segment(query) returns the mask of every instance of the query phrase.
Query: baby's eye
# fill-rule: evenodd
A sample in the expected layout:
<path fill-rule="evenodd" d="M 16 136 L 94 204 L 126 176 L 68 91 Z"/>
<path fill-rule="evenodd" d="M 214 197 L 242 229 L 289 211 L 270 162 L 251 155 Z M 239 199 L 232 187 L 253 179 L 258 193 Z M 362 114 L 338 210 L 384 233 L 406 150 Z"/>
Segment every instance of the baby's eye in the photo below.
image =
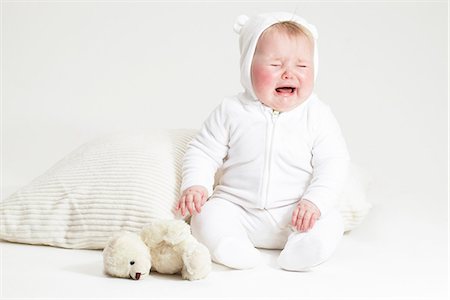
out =
<path fill-rule="evenodd" d="M 297 65 L 297 67 L 304 68 L 308 67 L 305 65 Z"/>
<path fill-rule="evenodd" d="M 270 66 L 277 67 L 281 66 L 279 65 L 281 64 L 270 64 Z"/>

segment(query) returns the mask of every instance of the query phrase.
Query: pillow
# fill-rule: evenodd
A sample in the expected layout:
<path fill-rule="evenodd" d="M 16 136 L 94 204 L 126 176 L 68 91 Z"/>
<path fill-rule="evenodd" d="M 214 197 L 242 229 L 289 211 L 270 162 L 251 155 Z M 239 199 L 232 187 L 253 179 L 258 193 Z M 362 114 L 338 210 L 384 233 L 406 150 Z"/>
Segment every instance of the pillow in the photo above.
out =
<path fill-rule="evenodd" d="M 347 179 L 343 187 L 342 192 L 338 199 L 338 206 L 342 216 L 343 216 L 344 226 L 346 232 L 350 231 L 355 228 L 361 223 L 368 213 L 372 206 L 367 200 L 367 195 L 371 178 L 363 169 L 352 163 L 351 162 L 349 169 Z"/>
<path fill-rule="evenodd" d="M 33 244 L 41 244 L 69 248 L 102 249 L 111 235 L 115 232 L 122 230 L 137 232 L 145 224 L 156 218 L 174 218 L 173 210 L 176 202 L 181 181 L 181 162 L 187 144 L 197 131 L 191 130 L 155 130 L 149 133 L 123 134 L 106 136 L 84 144 L 59 162 L 44 174 L 3 201 L 0 208 L 1 223 L 0 238 L 9 241 Z"/>
<path fill-rule="evenodd" d="M 123 230 L 137 232 L 147 223 L 154 219 L 168 219 L 175 218 L 173 211 L 179 196 L 182 158 L 188 143 L 196 133 L 196 130 L 171 129 L 169 130 L 155 130 L 149 133 L 125 134 L 105 136 L 87 143 L 83 145 L 57 163 L 45 173 L 4 200 L 0 207 L 1 224 L 0 231 L 0 239 L 19 243 L 38 244 L 69 248 L 92 249 L 103 249 L 107 241 L 115 232 Z M 351 230 L 359 224 L 367 213 L 370 206 L 365 200 L 365 191 L 356 175 L 350 182 L 341 197 L 340 208 L 345 221 L 346 230 Z"/>

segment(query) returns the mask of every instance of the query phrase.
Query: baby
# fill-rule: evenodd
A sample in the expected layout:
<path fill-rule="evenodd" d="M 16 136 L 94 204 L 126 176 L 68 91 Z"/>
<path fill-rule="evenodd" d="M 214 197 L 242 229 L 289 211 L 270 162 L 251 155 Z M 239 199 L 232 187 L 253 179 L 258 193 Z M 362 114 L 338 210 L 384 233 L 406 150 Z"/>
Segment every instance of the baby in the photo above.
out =
<path fill-rule="evenodd" d="M 198 134 L 189 145 L 183 161 L 181 195 L 176 208 L 184 217 L 188 211 L 192 215 L 191 226 L 193 235 L 208 248 L 214 261 L 232 268 L 243 269 L 255 267 L 259 263 L 260 253 L 256 248 L 283 249 L 278 259 L 279 266 L 286 270 L 303 271 L 322 263 L 332 255 L 343 234 L 343 222 L 337 207 L 336 200 L 345 179 L 349 160 L 348 152 L 338 124 L 328 106 L 321 102 L 313 92 L 314 83 L 317 72 L 317 34 L 314 26 L 297 16 L 287 13 L 268 13 L 249 18 L 240 16 L 234 28 L 240 34 L 241 70 L 241 80 L 244 92 L 233 97 L 227 98 L 211 113 Z M 215 174 L 219 170 L 220 175 L 213 191 Z"/>

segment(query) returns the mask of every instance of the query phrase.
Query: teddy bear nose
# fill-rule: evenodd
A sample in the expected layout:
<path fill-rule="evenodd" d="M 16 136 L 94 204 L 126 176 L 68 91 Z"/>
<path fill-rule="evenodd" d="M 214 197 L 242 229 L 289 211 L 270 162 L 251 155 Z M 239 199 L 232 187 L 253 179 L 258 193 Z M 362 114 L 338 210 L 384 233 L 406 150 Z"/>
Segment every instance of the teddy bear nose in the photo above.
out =
<path fill-rule="evenodd" d="M 135 275 L 135 279 L 138 280 L 140 279 L 141 273 L 136 273 Z"/>

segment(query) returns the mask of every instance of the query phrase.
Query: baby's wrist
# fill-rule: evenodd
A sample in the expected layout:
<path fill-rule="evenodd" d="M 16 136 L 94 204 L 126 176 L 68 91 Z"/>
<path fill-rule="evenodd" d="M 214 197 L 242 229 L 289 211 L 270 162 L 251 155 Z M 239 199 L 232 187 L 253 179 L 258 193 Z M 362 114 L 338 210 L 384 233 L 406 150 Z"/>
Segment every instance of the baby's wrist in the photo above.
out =
<path fill-rule="evenodd" d="M 185 189 L 184 193 L 196 193 L 194 192 L 200 193 L 206 195 L 208 193 L 206 188 L 202 186 L 198 185 L 196 185 Z"/>

